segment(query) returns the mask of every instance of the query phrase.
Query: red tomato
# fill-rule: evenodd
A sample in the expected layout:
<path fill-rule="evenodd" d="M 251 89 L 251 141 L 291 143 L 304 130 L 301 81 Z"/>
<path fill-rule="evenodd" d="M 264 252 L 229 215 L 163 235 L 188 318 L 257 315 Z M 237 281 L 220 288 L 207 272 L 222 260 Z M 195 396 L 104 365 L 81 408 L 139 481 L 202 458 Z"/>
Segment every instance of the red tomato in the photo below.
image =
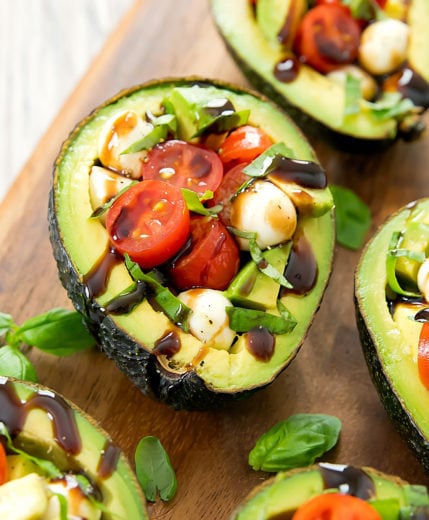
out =
<path fill-rule="evenodd" d="M 263 152 L 273 144 L 269 136 L 262 129 L 249 125 L 244 125 L 232 131 L 226 138 L 219 150 L 219 156 L 224 164 L 233 161 L 238 161 L 242 162 L 246 161 L 250 162 Z"/>
<path fill-rule="evenodd" d="M 6 482 L 8 470 L 6 453 L 3 445 L 0 441 L 0 485 L 1 485 Z"/>
<path fill-rule="evenodd" d="M 173 282 L 178 289 L 183 290 L 199 287 L 223 290 L 227 288 L 231 280 L 238 271 L 240 263 L 238 247 L 234 239 L 222 223 L 216 218 L 201 216 L 191 217 L 191 250 L 178 258 L 172 265 L 170 273 Z"/>
<path fill-rule="evenodd" d="M 301 21 L 294 44 L 294 50 L 302 60 L 322 73 L 327 73 L 342 64 L 352 63 L 357 58 L 361 31 L 358 21 L 353 18 L 346 7 L 332 3 L 317 6 L 307 12 Z"/>
<path fill-rule="evenodd" d="M 220 220 L 227 226 L 230 226 L 231 204 L 231 200 L 241 186 L 251 178 L 242 171 L 249 163 L 240 163 L 226 172 L 219 187 L 214 194 L 213 198 L 210 202 L 211 205 L 216 205 L 221 204 L 223 208 L 219 215 Z"/>
<path fill-rule="evenodd" d="M 420 334 L 418 348 L 418 370 L 420 379 L 424 386 L 429 390 L 429 322 L 424 322 Z"/>
<path fill-rule="evenodd" d="M 122 254 L 128 253 L 131 259 L 136 262 L 143 268 L 149 269 L 166 261 L 178 252 L 188 239 L 190 231 L 190 218 L 189 211 L 179 188 L 159 180 L 144 180 L 132 186 L 127 190 L 113 203 L 106 216 L 106 229 L 115 248 Z"/>
<path fill-rule="evenodd" d="M 154 146 L 148 153 L 147 159 L 142 166 L 142 179 L 155 179 L 162 180 L 179 188 L 187 188 L 201 194 L 208 190 L 215 191 L 222 179 L 223 173 L 223 166 L 218 156 L 214 151 L 202 148 L 180 140 L 170 140 Z"/>
<path fill-rule="evenodd" d="M 337 493 L 327 493 L 314 497 L 302 505 L 293 515 L 292 520 L 381 520 L 379 513 L 367 502 L 355 496 Z"/>

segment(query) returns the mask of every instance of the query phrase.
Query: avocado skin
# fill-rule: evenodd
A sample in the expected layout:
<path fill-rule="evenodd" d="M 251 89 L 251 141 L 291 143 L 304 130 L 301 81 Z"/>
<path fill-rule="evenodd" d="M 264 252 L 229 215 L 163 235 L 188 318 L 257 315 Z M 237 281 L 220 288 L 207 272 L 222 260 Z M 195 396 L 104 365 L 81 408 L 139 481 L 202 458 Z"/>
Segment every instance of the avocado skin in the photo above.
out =
<path fill-rule="evenodd" d="M 386 375 L 381 364 L 373 338 L 367 327 L 363 316 L 359 309 L 358 303 L 356 297 L 354 299 L 357 326 L 364 356 L 372 381 L 376 389 L 382 403 L 394 426 L 423 467 L 429 472 L 429 442 L 419 430 L 413 419 L 403 406 L 400 399 L 392 388 L 390 380 Z"/>

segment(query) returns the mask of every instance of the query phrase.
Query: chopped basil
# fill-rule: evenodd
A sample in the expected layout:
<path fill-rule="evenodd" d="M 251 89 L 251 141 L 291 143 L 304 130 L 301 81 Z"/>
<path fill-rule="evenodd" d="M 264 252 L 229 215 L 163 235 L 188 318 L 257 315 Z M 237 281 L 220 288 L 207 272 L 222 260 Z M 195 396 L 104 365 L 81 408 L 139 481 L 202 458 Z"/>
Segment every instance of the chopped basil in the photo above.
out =
<path fill-rule="evenodd" d="M 375 0 L 342 0 L 342 4 L 346 6 L 350 9 L 352 16 L 357 19 L 364 20 L 369 20 L 373 19 L 376 13 L 381 10 Z"/>
<path fill-rule="evenodd" d="M 371 225 L 371 213 L 369 208 L 353 191 L 343 187 L 335 185 L 329 185 L 334 199 L 336 218 L 336 230 L 337 234 L 336 238 L 338 243 L 347 248 L 356 250 L 362 246 Z"/>
<path fill-rule="evenodd" d="M 360 101 L 362 97 L 361 88 L 361 81 L 357 78 L 351 74 L 346 74 L 345 87 L 345 100 L 344 115 L 349 115 L 358 113 L 360 110 Z"/>
<path fill-rule="evenodd" d="M 151 436 L 146 436 L 140 440 L 137 446 L 135 454 L 135 465 L 137 478 L 147 500 L 151 502 L 155 502 L 159 491 L 160 498 L 164 501 L 170 500 L 175 496 L 177 489 L 177 480 L 168 455 L 158 438 Z"/>
<path fill-rule="evenodd" d="M 271 278 L 285 288 L 291 288 L 293 287 L 289 281 L 275 267 L 268 263 L 257 243 L 257 233 L 242 231 L 235 228 L 227 228 L 235 235 L 247 239 L 249 242 L 249 250 L 252 260 L 260 271 Z"/>
<path fill-rule="evenodd" d="M 275 315 L 261 310 L 230 306 L 225 308 L 229 318 L 229 325 L 231 329 L 237 332 L 247 332 L 258 327 L 263 327 L 273 334 L 284 334 L 292 331 L 295 327 L 297 322 L 288 311 L 284 310 L 283 314 L 279 315 Z"/>
<path fill-rule="evenodd" d="M 177 122 L 176 117 L 172 114 L 164 114 L 157 117 L 151 116 L 150 121 L 154 128 L 142 138 L 131 145 L 126 149 L 121 152 L 121 154 L 128 154 L 150 149 L 160 142 L 164 141 L 169 133 L 175 134 L 177 127 Z"/>
<path fill-rule="evenodd" d="M 215 116 L 211 116 L 205 105 L 201 107 L 197 108 L 197 112 L 198 130 L 191 138 L 198 137 L 208 132 L 220 134 L 241 126 L 247 123 L 250 114 L 250 110 L 234 111 L 236 110 L 226 111 Z"/>
<path fill-rule="evenodd" d="M 413 291 L 409 291 L 402 288 L 396 276 L 396 262 L 399 257 L 405 257 L 418 262 L 423 263 L 425 259 L 425 255 L 426 254 L 399 248 L 404 235 L 400 231 L 395 231 L 392 235 L 388 248 L 386 259 L 386 270 L 387 282 L 391 290 L 400 295 L 414 297 L 419 297 L 420 293 Z"/>
<path fill-rule="evenodd" d="M 341 428 L 341 421 L 333 416 L 322 414 L 296 414 L 278 423 L 260 437 L 249 454 L 248 461 L 252 469 L 270 472 L 276 472 L 310 465 L 327 451 L 334 447 L 337 442 Z"/>
<path fill-rule="evenodd" d="M 198 195 L 195 191 L 185 188 L 181 188 L 181 191 L 184 198 L 187 206 L 190 211 L 203 215 L 216 217 L 218 213 L 222 210 L 222 205 L 217 205 L 210 208 L 205 207 L 202 202 L 209 200 L 213 197 L 213 192 L 207 190 L 202 196 L 198 196 Z"/>
<path fill-rule="evenodd" d="M 277 167 L 277 160 L 281 157 L 290 157 L 293 155 L 291 150 L 282 142 L 279 142 L 274 144 L 261 154 L 243 169 L 243 173 L 252 177 L 261 177 L 265 176 Z"/>
<path fill-rule="evenodd" d="M 122 188 L 117 194 L 100 207 L 96 208 L 90 216 L 89 219 L 97 219 L 104 215 L 110 208 L 117 199 L 132 186 L 138 183 L 138 181 L 133 181 L 127 185 Z"/>
<path fill-rule="evenodd" d="M 152 272 L 144 273 L 141 269 L 139 265 L 131 260 L 128 254 L 125 254 L 125 264 L 132 278 L 136 281 L 140 280 L 146 283 L 152 291 L 154 295 L 154 299 L 162 310 L 171 321 L 182 328 L 187 333 L 189 329 L 188 318 L 192 311 L 166 287 L 165 287 L 156 279 L 156 275 Z"/>
<path fill-rule="evenodd" d="M 378 101 L 372 102 L 363 100 L 362 102 L 364 106 L 371 110 L 374 116 L 381 121 L 393 118 L 401 118 L 408 114 L 412 113 L 416 108 L 412 101 L 408 98 L 403 99 L 399 92 L 384 92 Z"/>

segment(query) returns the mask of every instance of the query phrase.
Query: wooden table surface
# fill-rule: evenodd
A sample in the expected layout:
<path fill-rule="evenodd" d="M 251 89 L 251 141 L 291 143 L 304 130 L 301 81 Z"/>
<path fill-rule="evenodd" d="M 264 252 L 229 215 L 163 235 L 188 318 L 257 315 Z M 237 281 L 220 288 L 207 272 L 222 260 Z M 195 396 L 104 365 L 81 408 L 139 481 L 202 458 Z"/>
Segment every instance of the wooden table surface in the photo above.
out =
<path fill-rule="evenodd" d="M 211 412 L 177 412 L 142 395 L 102 354 L 95 351 L 63 359 L 33 351 L 30 355 L 37 368 L 40 381 L 65 395 L 96 418 L 132 460 L 138 439 L 145 435 L 157 435 L 168 450 L 180 484 L 175 499 L 167 504 L 157 503 L 149 508 L 154 519 L 226 519 L 252 487 L 267 478 L 267 474 L 253 471 L 247 464 L 247 455 L 258 437 L 276 422 L 298 412 L 320 412 L 334 414 L 342 420 L 343 426 L 339 445 L 325 457 L 328 461 L 373 466 L 385 472 L 398 474 L 414 483 L 429 484 L 429 478 L 392 426 L 371 383 L 361 351 L 353 308 L 353 272 L 360 254 L 337 247 L 332 276 L 321 307 L 302 349 L 288 369 L 269 387 L 248 400 L 225 409 Z M 138 0 L 132 6 L 42 139 L 0 207 L 0 309 L 13 315 L 18 322 L 56 306 L 71 306 L 58 280 L 49 242 L 46 217 L 52 165 L 61 144 L 73 126 L 96 105 L 125 87 L 155 78 L 192 75 L 223 79 L 243 86 L 247 83 L 228 55 L 211 19 L 207 0 Z M 418 142 L 409 144 L 399 142 L 387 151 L 365 156 L 338 152 L 320 139 L 311 140 L 331 182 L 352 188 L 369 204 L 373 215 L 373 230 L 387 215 L 416 198 L 428 195 L 427 166 L 429 159 L 428 135 Z"/>

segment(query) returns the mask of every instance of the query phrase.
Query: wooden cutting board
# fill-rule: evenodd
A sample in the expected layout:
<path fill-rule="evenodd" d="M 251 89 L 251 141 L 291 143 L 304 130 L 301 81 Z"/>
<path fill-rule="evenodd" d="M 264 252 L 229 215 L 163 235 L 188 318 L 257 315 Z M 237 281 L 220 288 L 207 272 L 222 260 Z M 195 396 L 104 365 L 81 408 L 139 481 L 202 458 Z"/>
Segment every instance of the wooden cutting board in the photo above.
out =
<path fill-rule="evenodd" d="M 328 461 L 373 466 L 385 472 L 398 474 L 414 483 L 429 484 L 429 479 L 390 423 L 371 383 L 361 351 L 353 308 L 353 273 L 360 254 L 337 247 L 333 273 L 320 310 L 301 351 L 289 368 L 269 387 L 248 400 L 220 411 L 208 412 L 177 412 L 142 395 L 101 353 L 93 352 L 62 359 L 34 351 L 29 354 L 37 368 L 40 382 L 62 393 L 97 419 L 132 460 L 137 441 L 144 435 L 158 435 L 169 453 L 179 481 L 177 497 L 168 504 L 157 503 L 149 508 L 154 519 L 225 519 L 251 489 L 269 476 L 251 469 L 247 463 L 248 453 L 259 436 L 276 422 L 298 412 L 322 412 L 336 415 L 344 422 L 340 442 L 326 457 Z M 98 104 L 123 88 L 157 78 L 195 75 L 226 80 L 247 87 L 245 80 L 228 55 L 211 19 L 207 0 L 141 0 L 136 1 L 40 142 L 0 208 L 0 311 L 12 314 L 19 323 L 33 315 L 57 306 L 71 306 L 57 276 L 47 231 L 47 202 L 53 162 L 62 142 L 76 123 Z M 400 142 L 387 151 L 369 155 L 352 155 L 336 151 L 323 141 L 311 140 L 331 182 L 354 189 L 370 206 L 373 214 L 373 232 L 387 215 L 416 198 L 428 195 L 427 168 L 429 161 L 429 137 L 425 136 L 419 142 L 408 144 Z"/>

